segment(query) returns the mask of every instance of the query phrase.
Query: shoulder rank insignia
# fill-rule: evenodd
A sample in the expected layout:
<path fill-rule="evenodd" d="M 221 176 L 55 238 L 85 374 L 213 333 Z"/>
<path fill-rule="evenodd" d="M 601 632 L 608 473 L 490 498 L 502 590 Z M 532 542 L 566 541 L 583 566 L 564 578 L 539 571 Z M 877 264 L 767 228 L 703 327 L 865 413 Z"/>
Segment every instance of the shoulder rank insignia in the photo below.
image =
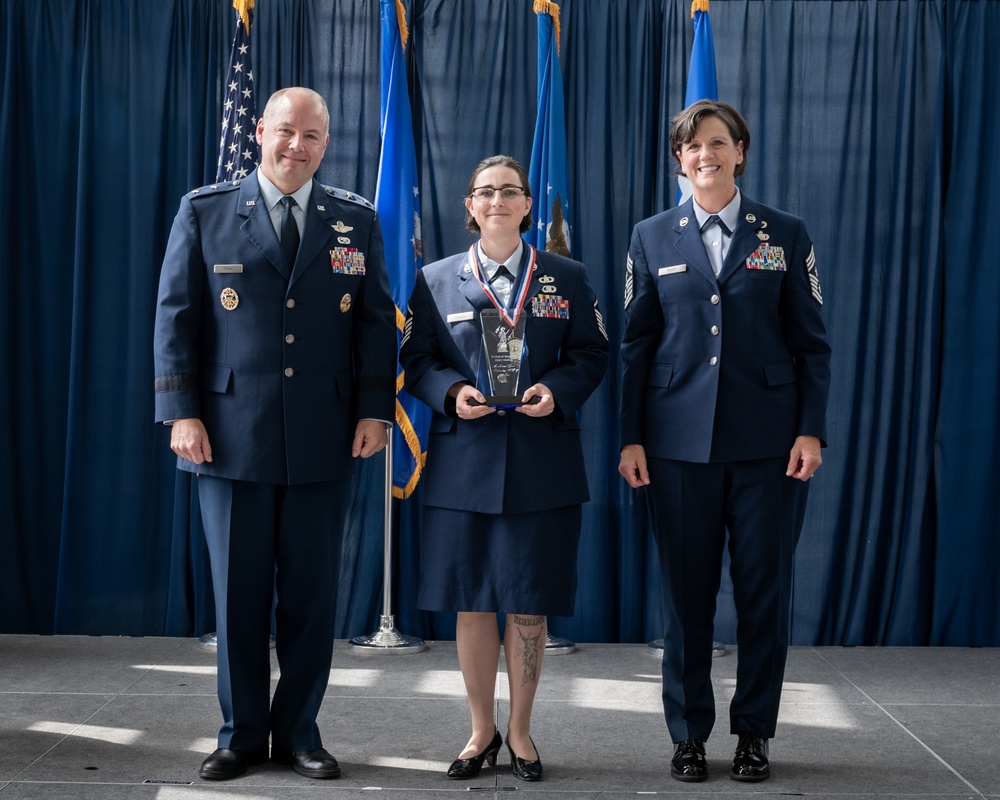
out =
<path fill-rule="evenodd" d="M 345 190 L 330 186 L 325 186 L 326 195 L 361 205 L 369 209 L 374 210 L 374 206 L 365 198 Z"/>

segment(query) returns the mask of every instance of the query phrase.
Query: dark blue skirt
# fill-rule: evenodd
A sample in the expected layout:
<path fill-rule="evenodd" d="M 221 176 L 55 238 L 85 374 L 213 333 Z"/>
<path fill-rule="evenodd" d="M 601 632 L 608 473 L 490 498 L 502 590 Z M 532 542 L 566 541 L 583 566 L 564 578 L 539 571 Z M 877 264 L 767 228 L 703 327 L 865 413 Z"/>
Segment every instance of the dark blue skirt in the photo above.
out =
<path fill-rule="evenodd" d="M 424 506 L 420 537 L 420 583 L 418 606 L 423 610 L 515 613 L 529 615 L 573 616 L 577 578 L 577 555 L 581 523 L 581 505 L 521 514 L 492 515 Z"/>

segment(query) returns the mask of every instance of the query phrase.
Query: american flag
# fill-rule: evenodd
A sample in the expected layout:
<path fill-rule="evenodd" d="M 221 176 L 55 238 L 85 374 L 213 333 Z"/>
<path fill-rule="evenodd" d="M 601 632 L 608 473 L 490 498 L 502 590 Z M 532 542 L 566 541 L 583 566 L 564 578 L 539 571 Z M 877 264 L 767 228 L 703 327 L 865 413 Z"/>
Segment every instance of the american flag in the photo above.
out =
<path fill-rule="evenodd" d="M 250 32 L 254 0 L 233 0 L 233 5 L 237 12 L 237 22 L 227 79 L 219 155 L 216 178 L 217 182 L 236 180 L 247 176 L 259 163 L 259 147 L 255 139 L 257 116 L 254 94 L 252 63 L 250 49 Z"/>

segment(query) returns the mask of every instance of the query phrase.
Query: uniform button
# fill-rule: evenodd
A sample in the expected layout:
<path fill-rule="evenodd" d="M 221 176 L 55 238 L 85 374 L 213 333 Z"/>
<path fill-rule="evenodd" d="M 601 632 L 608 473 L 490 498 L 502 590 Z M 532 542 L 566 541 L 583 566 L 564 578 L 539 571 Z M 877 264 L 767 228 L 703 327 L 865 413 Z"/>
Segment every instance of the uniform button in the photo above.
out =
<path fill-rule="evenodd" d="M 720 330 L 717 326 L 713 325 L 710 330 L 711 334 L 714 336 L 719 334 Z M 295 337 L 290 337 L 293 338 Z"/>
<path fill-rule="evenodd" d="M 286 302 L 286 307 L 290 309 L 295 307 L 296 303 L 295 299 L 289 298 Z"/>
<path fill-rule="evenodd" d="M 284 370 L 284 373 L 285 377 L 292 377 L 294 374 L 294 369 L 293 369 L 289 367 Z"/>
<path fill-rule="evenodd" d="M 714 356 L 709 361 L 710 365 L 715 366 L 718 362 L 718 358 Z"/>
<path fill-rule="evenodd" d="M 710 299 L 711 304 L 718 304 L 720 300 L 719 296 L 715 294 L 713 294 Z"/>
<path fill-rule="evenodd" d="M 285 341 L 287 344 L 291 344 L 295 342 L 295 336 L 291 334 L 289 334 L 285 336 Z"/>
<path fill-rule="evenodd" d="M 497 414 L 497 415 L 501 417 L 506 415 L 506 410 L 502 409 L 498 409 Z"/>

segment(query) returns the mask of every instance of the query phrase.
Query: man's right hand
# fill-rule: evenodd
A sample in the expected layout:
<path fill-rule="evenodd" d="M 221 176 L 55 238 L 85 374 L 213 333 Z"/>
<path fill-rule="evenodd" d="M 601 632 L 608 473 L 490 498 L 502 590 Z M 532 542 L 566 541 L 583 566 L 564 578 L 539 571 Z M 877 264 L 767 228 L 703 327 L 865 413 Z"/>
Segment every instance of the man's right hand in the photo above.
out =
<path fill-rule="evenodd" d="M 637 488 L 650 484 L 644 447 L 637 444 L 630 444 L 622 448 L 620 463 L 618 471 L 627 481 L 632 488 Z"/>
<path fill-rule="evenodd" d="M 171 449 L 179 456 L 197 465 L 212 461 L 212 449 L 204 426 L 199 418 L 181 418 L 173 421 L 171 429 Z"/>

